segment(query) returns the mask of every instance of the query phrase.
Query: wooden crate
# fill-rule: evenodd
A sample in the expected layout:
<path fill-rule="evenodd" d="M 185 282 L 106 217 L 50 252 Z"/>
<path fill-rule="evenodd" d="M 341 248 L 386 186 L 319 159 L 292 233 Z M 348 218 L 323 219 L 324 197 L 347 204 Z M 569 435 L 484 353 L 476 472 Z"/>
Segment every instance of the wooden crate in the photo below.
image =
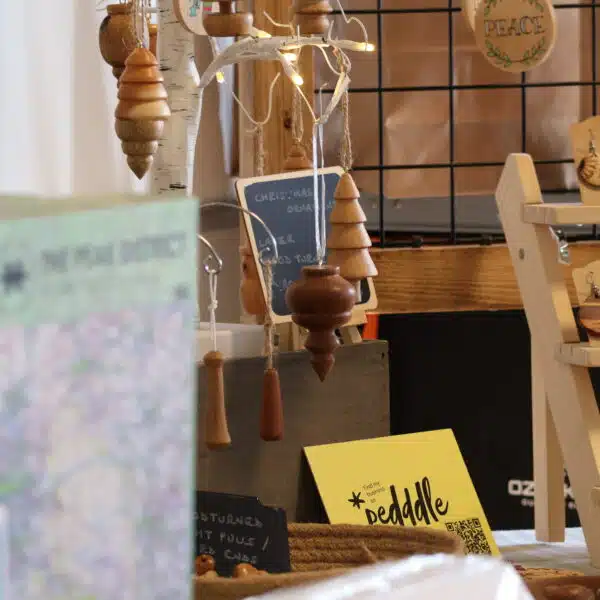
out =
<path fill-rule="evenodd" d="M 220 452 L 208 451 L 204 442 L 203 395 L 205 388 L 203 367 L 199 366 L 199 405 L 197 489 L 257 496 L 264 504 L 284 507 L 290 521 L 323 522 L 325 518 L 320 500 L 301 449 L 306 446 L 378 437 L 389 435 L 389 380 L 387 343 L 382 341 L 369 341 L 358 344 L 343 346 L 336 351 L 336 364 L 323 384 L 312 369 L 306 351 L 281 353 L 277 360 L 280 375 L 285 415 L 285 438 L 279 442 L 263 442 L 259 435 L 259 419 L 262 396 L 262 383 L 265 358 L 234 359 L 225 364 L 226 403 L 232 448 Z"/>

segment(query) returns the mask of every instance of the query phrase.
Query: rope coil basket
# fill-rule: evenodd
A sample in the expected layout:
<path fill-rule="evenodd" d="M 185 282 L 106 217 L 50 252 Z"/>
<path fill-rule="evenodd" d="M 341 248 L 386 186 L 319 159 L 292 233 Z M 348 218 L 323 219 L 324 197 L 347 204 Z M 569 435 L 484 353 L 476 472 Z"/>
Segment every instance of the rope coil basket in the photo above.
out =
<path fill-rule="evenodd" d="M 278 588 L 297 586 L 345 574 L 351 569 L 385 560 L 397 560 L 418 554 L 464 554 L 463 542 L 459 537 L 448 532 L 427 528 L 417 528 L 359 525 L 289 524 L 290 557 L 292 573 L 251 576 L 240 579 L 221 578 L 209 579 L 194 577 L 195 600 L 242 600 L 248 597 L 263 594 Z"/>

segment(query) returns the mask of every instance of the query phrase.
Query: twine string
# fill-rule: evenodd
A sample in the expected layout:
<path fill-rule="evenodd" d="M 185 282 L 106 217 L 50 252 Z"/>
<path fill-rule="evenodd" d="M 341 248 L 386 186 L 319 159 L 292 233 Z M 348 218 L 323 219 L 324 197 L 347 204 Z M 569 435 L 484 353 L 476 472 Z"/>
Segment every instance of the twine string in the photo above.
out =
<path fill-rule="evenodd" d="M 216 311 L 218 307 L 217 292 L 217 281 L 218 275 L 214 272 L 208 272 L 209 294 L 209 305 L 208 305 L 210 325 L 210 336 L 214 351 L 217 351 L 217 328 Z"/>
<path fill-rule="evenodd" d="M 264 127 L 262 123 L 258 123 L 254 131 L 255 141 L 254 166 L 255 176 L 264 176 L 266 157 L 264 143 Z"/>
<path fill-rule="evenodd" d="M 304 126 L 302 114 L 302 99 L 299 91 L 298 86 L 294 86 L 292 101 L 292 137 L 295 143 L 300 144 L 304 134 Z"/>
<path fill-rule="evenodd" d="M 265 352 L 267 359 L 266 369 L 272 369 L 274 364 L 274 327 L 271 312 L 272 308 L 273 286 L 273 261 L 265 261 L 264 268 L 265 283 L 267 298 L 267 307 L 264 324 L 265 340 Z"/>
<path fill-rule="evenodd" d="M 347 88 L 341 99 L 341 106 L 343 125 L 342 141 L 340 147 L 340 163 L 343 169 L 347 172 L 351 170 L 353 159 L 351 136 L 350 131 L 349 108 L 349 94 Z M 338 65 L 341 72 L 346 68 L 344 54 L 338 51 L 337 56 Z"/>

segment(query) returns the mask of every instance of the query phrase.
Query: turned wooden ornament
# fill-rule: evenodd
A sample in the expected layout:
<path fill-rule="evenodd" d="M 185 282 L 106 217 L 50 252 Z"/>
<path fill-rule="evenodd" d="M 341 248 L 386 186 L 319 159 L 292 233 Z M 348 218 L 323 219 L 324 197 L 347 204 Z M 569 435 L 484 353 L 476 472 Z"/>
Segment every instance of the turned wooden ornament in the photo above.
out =
<path fill-rule="evenodd" d="M 214 558 L 210 555 L 203 554 L 199 556 L 195 559 L 195 573 L 198 577 L 204 575 L 209 572 L 214 572 L 216 569 L 216 564 Z"/>
<path fill-rule="evenodd" d="M 124 4 L 108 4 L 107 9 L 107 15 L 101 23 L 99 31 L 99 45 L 101 54 L 104 60 L 112 67 L 112 72 L 118 81 L 124 69 L 127 58 L 136 47 L 138 42 L 134 25 L 132 3 Z"/>
<path fill-rule="evenodd" d="M 329 16 L 332 10 L 329 0 L 294 0 L 293 8 L 294 14 L 293 24 L 295 31 L 299 26 L 301 35 L 322 35 L 328 32 L 329 26 Z"/>
<path fill-rule="evenodd" d="M 277 370 L 271 367 L 265 370 L 263 381 L 263 399 L 260 417 L 260 432 L 261 438 L 265 441 L 279 441 L 283 439 L 284 421 L 279 375 Z"/>
<path fill-rule="evenodd" d="M 286 291 L 286 303 L 292 314 L 293 322 L 309 331 L 304 347 L 311 353 L 311 364 L 322 382 L 335 362 L 333 353 L 340 344 L 334 331 L 348 322 L 356 299 L 356 293 L 353 286 L 341 277 L 339 267 L 332 265 L 303 266 L 301 279 L 293 283 Z"/>
<path fill-rule="evenodd" d="M 367 220 L 358 199 L 360 195 L 353 179 L 349 173 L 345 172 L 341 177 L 334 192 L 335 203 L 330 216 L 330 230 L 327 240 L 328 253 L 327 258 L 328 264 L 339 266 L 341 276 L 354 285 L 357 295 L 357 301 L 360 301 L 360 285 L 362 280 L 368 277 L 376 277 L 378 273 L 369 251 L 372 243 L 364 224 Z"/>
<path fill-rule="evenodd" d="M 305 149 L 301 143 L 294 142 L 287 157 L 284 162 L 283 168 L 284 172 L 289 172 L 303 170 L 307 170 L 312 168 L 312 164 L 308 157 Z"/>
<path fill-rule="evenodd" d="M 242 303 L 244 309 L 247 314 L 263 318 L 266 312 L 266 305 L 257 267 L 251 248 L 248 246 L 240 247 L 240 253 L 242 268 L 242 278 L 240 290 Z"/>
<path fill-rule="evenodd" d="M 158 142 L 162 135 L 165 121 L 171 114 L 167 101 L 168 95 L 163 83 L 164 79 L 160 74 L 156 57 L 146 48 L 136 48 L 126 60 L 126 67 L 121 76 L 118 93 L 119 100 L 115 113 L 116 120 L 115 129 L 120 140 L 130 168 L 140 180 L 145 175 L 153 162 L 153 156 L 158 148 Z"/>
<path fill-rule="evenodd" d="M 210 351 L 205 355 L 203 360 L 206 370 L 207 392 L 206 429 L 206 444 L 209 449 L 214 450 L 223 449 L 231 446 L 231 439 L 228 428 L 225 406 L 224 379 L 223 370 L 224 359 L 222 353 L 215 351 Z"/>
<path fill-rule="evenodd" d="M 245 36 L 250 34 L 253 23 L 253 17 L 251 13 L 245 12 L 237 12 L 235 9 L 236 2 L 233 0 L 220 0 L 218 3 L 219 8 L 218 12 L 209 12 L 205 13 L 203 20 L 204 27 L 208 35 L 212 37 L 226 37 Z"/>

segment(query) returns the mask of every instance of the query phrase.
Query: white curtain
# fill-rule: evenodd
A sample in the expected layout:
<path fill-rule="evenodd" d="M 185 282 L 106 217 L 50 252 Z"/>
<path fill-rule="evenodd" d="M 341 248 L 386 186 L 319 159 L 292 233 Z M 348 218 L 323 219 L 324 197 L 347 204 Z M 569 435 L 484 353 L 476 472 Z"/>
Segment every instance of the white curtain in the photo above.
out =
<path fill-rule="evenodd" d="M 122 193 L 145 190 L 146 185 L 138 181 L 130 172 L 114 131 L 114 111 L 116 104 L 116 82 L 108 65 L 102 60 L 98 46 L 98 28 L 106 13 L 105 9 L 97 10 L 97 0 L 0 0 L 2 11 L 0 25 L 0 194 L 76 195 Z"/>

